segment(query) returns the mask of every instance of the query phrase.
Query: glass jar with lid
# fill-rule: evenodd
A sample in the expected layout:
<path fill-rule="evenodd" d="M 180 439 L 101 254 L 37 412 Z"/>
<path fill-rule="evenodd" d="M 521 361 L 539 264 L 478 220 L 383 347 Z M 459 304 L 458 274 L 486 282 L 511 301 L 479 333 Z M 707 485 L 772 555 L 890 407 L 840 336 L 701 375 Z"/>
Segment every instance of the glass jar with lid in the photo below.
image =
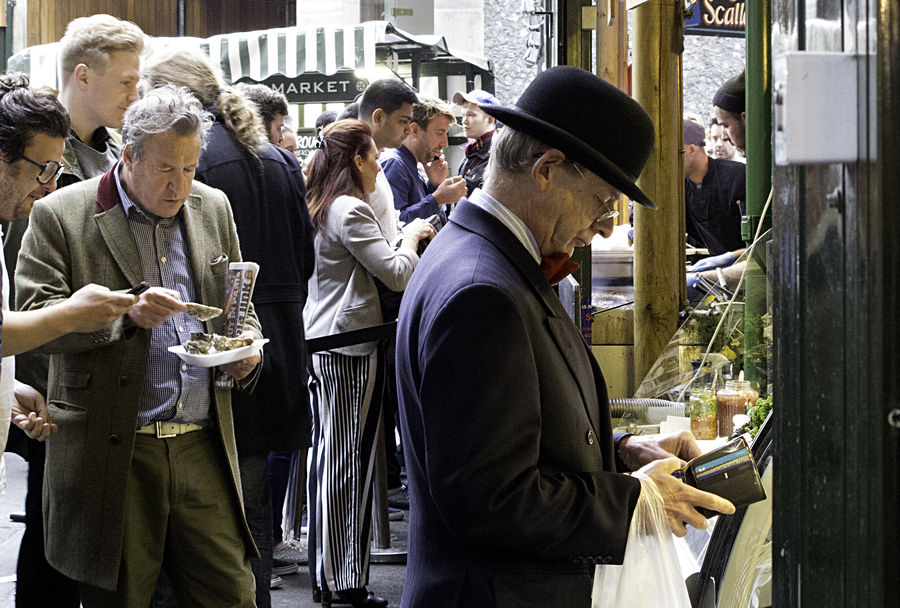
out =
<path fill-rule="evenodd" d="M 749 381 L 741 380 L 728 380 L 724 389 L 720 389 L 716 395 L 718 414 L 718 436 L 727 437 L 733 432 L 733 417 L 738 414 L 746 414 L 749 407 L 755 404 L 759 396 L 757 391 L 753 389 Z"/>

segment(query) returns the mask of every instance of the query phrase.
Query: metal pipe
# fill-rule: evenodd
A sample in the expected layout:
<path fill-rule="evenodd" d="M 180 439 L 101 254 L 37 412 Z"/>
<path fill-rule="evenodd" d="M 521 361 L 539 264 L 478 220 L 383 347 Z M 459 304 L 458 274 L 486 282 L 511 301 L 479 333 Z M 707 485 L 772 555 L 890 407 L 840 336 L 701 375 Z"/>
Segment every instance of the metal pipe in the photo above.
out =
<path fill-rule="evenodd" d="M 182 37 L 186 35 L 185 30 L 185 4 L 186 0 L 177 0 L 176 7 L 176 36 Z"/>
<path fill-rule="evenodd" d="M 678 0 L 649 0 L 634 8 L 633 81 L 634 97 L 649 114 L 655 126 L 656 138 L 654 149 L 638 181 L 640 188 L 660 206 L 656 212 L 635 204 L 635 265 L 634 356 L 635 378 L 640 379 L 645 376 L 676 330 L 684 280 L 684 237 L 681 231 L 671 229 L 682 224 L 684 213 L 684 191 L 682 157 L 681 74 L 679 55 L 682 46 L 683 18 L 682 3 Z"/>
<path fill-rule="evenodd" d="M 2 71 L 6 72 L 8 58 L 13 55 L 14 39 L 14 27 L 16 0 L 7 0 L 6 7 L 6 18 L 4 44 L 4 54 L 2 64 Z"/>

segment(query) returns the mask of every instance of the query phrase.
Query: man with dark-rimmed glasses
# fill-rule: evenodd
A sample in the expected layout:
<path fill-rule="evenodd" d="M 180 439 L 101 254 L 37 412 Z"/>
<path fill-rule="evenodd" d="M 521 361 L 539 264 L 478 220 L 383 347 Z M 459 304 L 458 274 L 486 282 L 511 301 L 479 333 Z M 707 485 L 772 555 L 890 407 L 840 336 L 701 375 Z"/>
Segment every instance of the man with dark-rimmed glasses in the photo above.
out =
<path fill-rule="evenodd" d="M 21 312 L 9 310 L 11 275 L 3 264 L 1 348 L 4 358 L 0 367 L 0 449 L 6 445 L 11 409 L 14 425 L 36 437 L 48 437 L 55 429 L 48 416 L 43 396 L 29 384 L 15 380 L 15 356 L 67 333 L 95 331 L 130 309 L 136 298 L 122 293 L 114 293 L 99 285 L 88 285 L 60 304 L 35 311 Z M 69 130 L 69 118 L 66 111 L 52 94 L 30 91 L 28 78 L 20 74 L 0 75 L 0 219 L 4 224 L 28 218 L 35 200 L 55 190 L 60 173 L 64 142 Z M 43 451 L 16 430 L 11 438 L 10 449 L 29 458 L 29 491 L 26 501 L 26 529 L 17 574 L 17 597 L 20 605 L 78 606 L 77 597 L 64 596 L 65 583 L 41 566 L 43 558 L 40 491 Z M 42 603 L 32 604 L 26 602 L 23 587 L 38 589 Z M 19 378 L 28 377 L 30 362 L 20 361 Z M 45 379 L 35 385 L 44 387 Z"/>
<path fill-rule="evenodd" d="M 28 218 L 35 200 L 55 190 L 64 140 L 68 130 L 68 116 L 65 110 L 51 94 L 30 91 L 28 78 L 20 74 L 0 75 L 0 221 L 6 222 Z M 106 288 L 95 285 L 87 286 L 59 305 L 35 312 L 7 311 L 9 277 L 3 264 L 3 309 L 0 345 L 4 358 L 0 371 L 0 448 L 5 446 L 8 415 L 11 405 L 13 360 L 11 356 L 30 350 L 66 333 L 94 331 L 130 309 L 136 299 L 130 295 L 110 293 Z M 38 415 L 15 421 L 17 425 L 51 431 L 50 423 Z M 17 396 L 28 394 L 30 399 L 39 398 L 27 390 L 28 386 L 19 384 L 15 386 Z"/>

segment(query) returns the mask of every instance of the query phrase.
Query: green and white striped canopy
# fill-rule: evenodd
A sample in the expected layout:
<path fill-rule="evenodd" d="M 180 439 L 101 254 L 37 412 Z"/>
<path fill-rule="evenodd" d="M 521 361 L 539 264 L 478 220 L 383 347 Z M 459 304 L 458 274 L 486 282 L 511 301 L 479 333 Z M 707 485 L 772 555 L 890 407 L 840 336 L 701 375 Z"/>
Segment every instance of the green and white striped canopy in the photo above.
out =
<path fill-rule="evenodd" d="M 395 45 L 427 47 L 437 56 L 457 57 L 484 70 L 490 70 L 490 64 L 482 58 L 451 51 L 442 36 L 414 36 L 402 31 L 385 21 L 374 21 L 349 26 L 308 28 L 292 27 L 217 35 L 205 39 L 185 37 L 171 38 L 160 37 L 151 39 L 153 51 L 179 45 L 201 49 L 221 68 L 226 81 L 233 82 L 245 77 L 260 81 L 275 73 L 291 77 L 310 71 L 330 75 L 341 69 L 370 70 L 376 66 L 376 46 Z M 8 70 L 29 73 L 33 87 L 47 86 L 58 90 L 57 42 L 27 48 L 12 56 L 8 62 Z"/>

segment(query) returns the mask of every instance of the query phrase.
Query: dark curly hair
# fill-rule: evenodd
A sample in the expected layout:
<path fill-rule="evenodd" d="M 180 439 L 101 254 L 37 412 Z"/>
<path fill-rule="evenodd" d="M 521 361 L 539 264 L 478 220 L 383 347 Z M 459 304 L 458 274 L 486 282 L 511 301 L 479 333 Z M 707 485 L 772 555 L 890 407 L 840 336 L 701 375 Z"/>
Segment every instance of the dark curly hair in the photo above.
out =
<path fill-rule="evenodd" d="M 323 231 L 331 204 L 338 197 L 343 195 L 363 196 L 362 177 L 354 162 L 355 155 L 365 156 L 372 145 L 372 134 L 368 125 L 357 119 L 344 119 L 332 123 L 325 128 L 321 137 L 321 148 L 316 150 L 309 161 L 307 184 L 307 199 L 309 210 L 313 224 L 317 230 Z"/>
<path fill-rule="evenodd" d="M 23 157 L 25 149 L 36 133 L 42 133 L 52 137 L 66 138 L 69 131 L 69 114 L 52 93 L 43 91 L 33 91 L 29 86 L 30 82 L 25 74 L 18 73 L 0 74 L 0 157 L 9 164 Z"/>

